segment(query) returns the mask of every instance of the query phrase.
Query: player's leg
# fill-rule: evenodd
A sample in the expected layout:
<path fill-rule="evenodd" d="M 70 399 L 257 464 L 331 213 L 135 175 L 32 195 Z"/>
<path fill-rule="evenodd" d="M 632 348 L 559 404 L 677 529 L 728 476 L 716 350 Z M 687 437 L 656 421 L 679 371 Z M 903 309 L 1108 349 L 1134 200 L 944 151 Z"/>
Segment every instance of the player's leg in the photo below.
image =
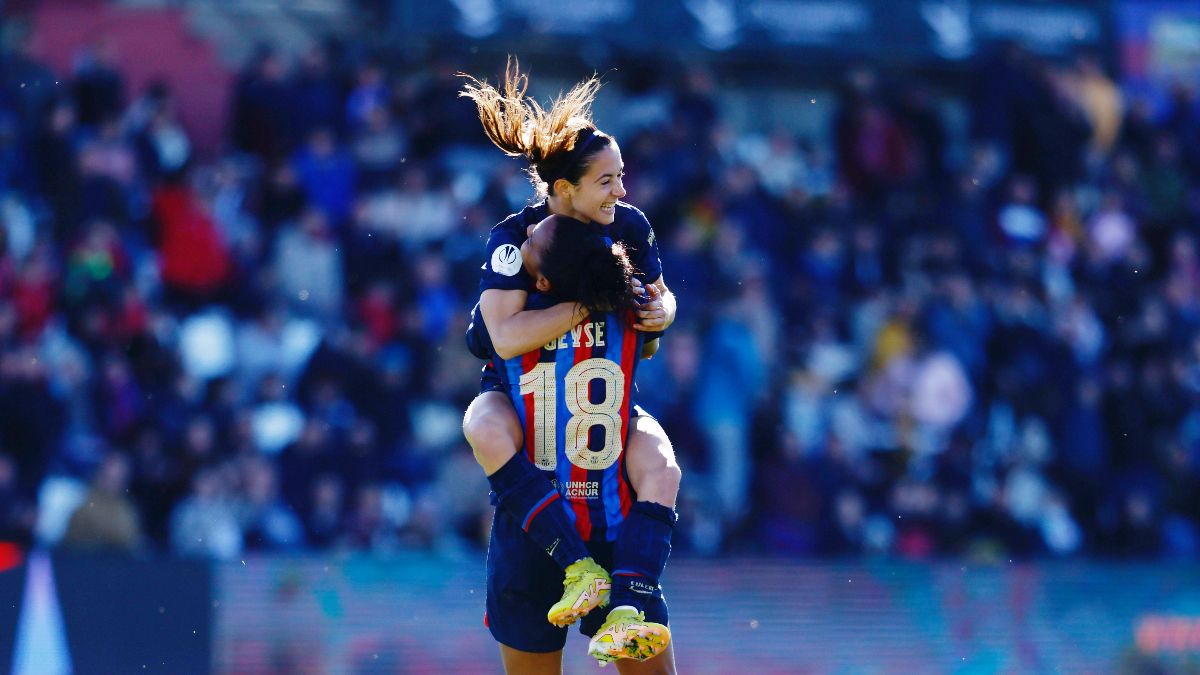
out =
<path fill-rule="evenodd" d="M 501 391 L 485 391 L 478 395 L 467 409 L 463 423 L 464 434 L 473 451 L 476 460 L 487 475 L 492 475 L 512 458 L 523 443 L 523 432 L 514 408 L 506 394 Z"/>
<path fill-rule="evenodd" d="M 660 504 L 668 508 L 674 509 L 681 479 L 681 470 L 676 460 L 672 445 L 661 425 L 656 419 L 637 408 L 638 413 L 632 420 L 632 428 L 627 442 L 625 462 L 630 481 L 640 501 L 646 501 Z"/>
<path fill-rule="evenodd" d="M 500 648 L 504 670 L 507 675 L 562 675 L 562 659 L 563 651 L 559 650 L 555 652 L 543 653 L 524 652 L 501 644 Z"/>
<path fill-rule="evenodd" d="M 634 418 L 625 457 L 626 469 L 637 499 L 626 516 L 614 548 L 613 559 L 613 588 L 610 598 L 611 608 L 606 625 L 636 626 L 637 620 L 631 618 L 646 609 L 646 604 L 659 590 L 659 583 L 671 550 L 671 538 L 676 520 L 674 506 L 681 474 L 670 442 L 660 424 L 652 416 L 641 414 Z M 669 632 L 665 643 L 650 639 L 645 645 L 660 648 L 669 642 Z M 656 625 L 644 628 L 651 633 L 665 631 Z"/>
<path fill-rule="evenodd" d="M 464 433 L 493 490 L 497 507 L 509 513 L 535 543 L 566 572 L 561 599 L 550 608 L 547 620 L 558 626 L 568 625 L 591 610 L 607 603 L 611 582 L 610 574 L 592 560 L 562 505 L 561 496 L 542 472 L 531 463 L 523 452 L 518 452 L 523 440 L 523 433 L 514 409 L 506 394 L 498 391 L 484 391 L 471 403 L 464 418 Z"/>

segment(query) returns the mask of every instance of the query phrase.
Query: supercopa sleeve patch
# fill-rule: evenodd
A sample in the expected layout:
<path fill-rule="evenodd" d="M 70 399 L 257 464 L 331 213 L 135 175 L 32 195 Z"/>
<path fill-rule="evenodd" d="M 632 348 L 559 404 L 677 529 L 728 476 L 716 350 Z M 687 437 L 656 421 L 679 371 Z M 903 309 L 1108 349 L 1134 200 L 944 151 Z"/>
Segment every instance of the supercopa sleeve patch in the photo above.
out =
<path fill-rule="evenodd" d="M 511 244 L 504 244 L 495 249 L 490 260 L 490 266 L 494 272 L 506 276 L 513 276 L 521 269 L 523 262 L 522 256 L 519 248 Z"/>

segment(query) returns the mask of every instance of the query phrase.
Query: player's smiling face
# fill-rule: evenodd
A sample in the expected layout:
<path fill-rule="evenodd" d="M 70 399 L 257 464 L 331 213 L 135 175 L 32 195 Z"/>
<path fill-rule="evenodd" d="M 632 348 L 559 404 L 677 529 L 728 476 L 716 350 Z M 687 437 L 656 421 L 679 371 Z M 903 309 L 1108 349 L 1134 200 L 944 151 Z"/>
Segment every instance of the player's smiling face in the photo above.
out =
<path fill-rule="evenodd" d="M 586 172 L 579 183 L 570 187 L 570 213 L 563 213 L 585 222 L 590 221 L 605 225 L 614 223 L 616 202 L 627 195 L 623 185 L 624 168 L 620 150 L 614 141 L 593 156 Z"/>

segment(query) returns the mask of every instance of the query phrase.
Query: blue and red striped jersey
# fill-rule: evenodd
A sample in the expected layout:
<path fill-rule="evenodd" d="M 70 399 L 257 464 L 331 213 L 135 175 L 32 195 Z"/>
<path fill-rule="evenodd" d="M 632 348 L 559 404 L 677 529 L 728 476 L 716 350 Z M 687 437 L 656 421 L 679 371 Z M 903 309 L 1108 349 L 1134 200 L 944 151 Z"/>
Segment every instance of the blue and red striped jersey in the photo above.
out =
<path fill-rule="evenodd" d="M 525 451 L 532 464 L 545 471 L 564 499 L 570 517 L 584 541 L 597 540 L 615 541 L 621 524 L 634 500 L 624 466 L 624 447 L 630 428 L 634 376 L 646 336 L 633 328 L 633 312 L 625 312 L 590 316 L 566 334 L 539 349 L 503 361 L 495 356 L 495 363 L 503 375 L 525 434 Z"/>

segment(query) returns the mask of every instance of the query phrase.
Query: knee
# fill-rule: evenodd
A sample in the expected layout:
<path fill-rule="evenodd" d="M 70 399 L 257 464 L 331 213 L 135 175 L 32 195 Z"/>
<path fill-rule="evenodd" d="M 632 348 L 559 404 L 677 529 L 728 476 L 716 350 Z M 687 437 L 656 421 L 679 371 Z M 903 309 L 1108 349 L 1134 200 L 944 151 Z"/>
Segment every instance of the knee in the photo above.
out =
<path fill-rule="evenodd" d="M 500 411 L 483 409 L 472 404 L 463 419 L 463 432 L 477 459 L 485 468 L 497 468 L 509 459 L 516 451 L 521 441 L 519 428 L 511 411 L 507 416 Z"/>
<path fill-rule="evenodd" d="M 656 438 L 652 451 L 644 445 L 634 448 L 629 460 L 629 475 L 639 500 L 654 502 L 673 508 L 679 490 L 682 474 L 670 443 L 664 438 Z"/>
<path fill-rule="evenodd" d="M 508 427 L 500 421 L 483 417 L 464 420 L 464 434 L 477 462 L 488 475 L 502 467 L 517 451 L 517 444 L 511 436 Z"/>
<path fill-rule="evenodd" d="M 501 444 L 511 445 L 512 427 L 501 415 L 487 413 L 489 414 L 468 415 L 464 418 L 463 431 L 468 443 L 475 447 L 484 447 Z"/>
<path fill-rule="evenodd" d="M 646 481 L 652 485 L 655 493 L 662 495 L 671 495 L 670 500 L 672 504 L 680 486 L 682 473 L 680 468 L 672 453 L 661 465 L 650 471 Z"/>

